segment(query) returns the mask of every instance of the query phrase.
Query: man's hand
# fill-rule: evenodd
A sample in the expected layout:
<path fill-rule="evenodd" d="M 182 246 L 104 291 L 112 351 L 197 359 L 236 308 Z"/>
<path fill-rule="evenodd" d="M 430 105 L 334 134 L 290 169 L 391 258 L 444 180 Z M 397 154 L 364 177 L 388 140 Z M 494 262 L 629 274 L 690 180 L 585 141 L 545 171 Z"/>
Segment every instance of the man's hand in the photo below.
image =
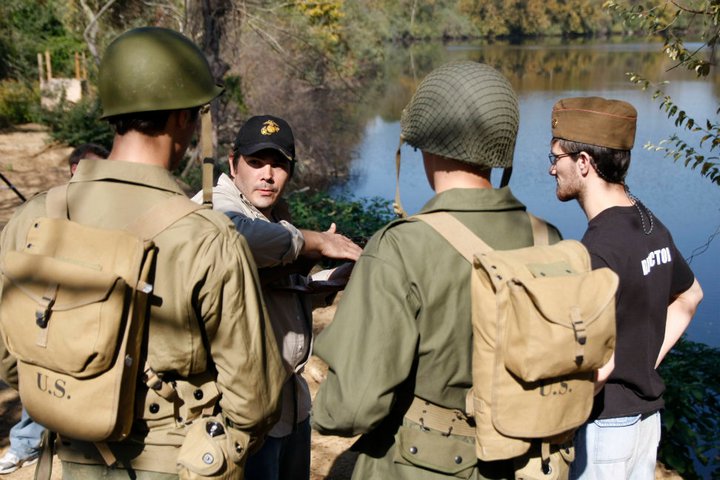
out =
<path fill-rule="evenodd" d="M 602 389 L 609 378 L 610 375 L 614 369 L 615 363 L 615 354 L 613 353 L 610 359 L 606 364 L 596 371 L 595 384 L 594 391 L 594 395 L 597 395 Z"/>
<path fill-rule="evenodd" d="M 332 259 L 357 260 L 362 252 L 362 249 L 350 239 L 336 232 L 336 224 L 332 223 L 329 229 L 324 232 L 318 232 L 306 230 L 301 230 L 305 240 L 305 244 L 303 249 L 301 255 L 315 258 L 320 257 L 324 257 Z"/>

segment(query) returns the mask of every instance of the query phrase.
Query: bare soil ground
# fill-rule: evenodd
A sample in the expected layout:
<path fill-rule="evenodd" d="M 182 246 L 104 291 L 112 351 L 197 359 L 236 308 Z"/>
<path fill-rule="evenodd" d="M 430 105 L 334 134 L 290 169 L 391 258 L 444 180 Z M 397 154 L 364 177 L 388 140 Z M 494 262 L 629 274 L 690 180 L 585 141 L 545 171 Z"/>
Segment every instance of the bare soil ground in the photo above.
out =
<path fill-rule="evenodd" d="M 72 149 L 63 145 L 51 144 L 46 131 L 38 125 L 26 125 L 0 132 L 0 171 L 26 198 L 69 180 L 67 158 Z M 354 439 L 318 435 L 313 431 L 312 443 L 311 480 L 349 480 L 357 455 L 348 450 Z M 20 402 L 16 392 L 0 382 L 0 457 L 9 447 L 8 437 L 10 428 L 20 419 Z M 11 189 L 0 189 L 0 229 L 6 224 L 14 211 L 22 202 Z M 312 357 L 305 372 L 313 397 L 326 374 L 328 368 L 316 357 Z M 335 305 L 314 311 L 314 330 L 319 333 L 332 319 L 335 309 Z M 27 467 L 2 477 L 11 480 L 29 480 L 33 478 L 34 467 Z M 681 479 L 677 475 L 659 466 L 656 472 L 656 479 Z M 56 457 L 52 479 L 61 479 L 61 466 Z M 4 182 L 0 182 L 0 188 L 7 187 Z"/>

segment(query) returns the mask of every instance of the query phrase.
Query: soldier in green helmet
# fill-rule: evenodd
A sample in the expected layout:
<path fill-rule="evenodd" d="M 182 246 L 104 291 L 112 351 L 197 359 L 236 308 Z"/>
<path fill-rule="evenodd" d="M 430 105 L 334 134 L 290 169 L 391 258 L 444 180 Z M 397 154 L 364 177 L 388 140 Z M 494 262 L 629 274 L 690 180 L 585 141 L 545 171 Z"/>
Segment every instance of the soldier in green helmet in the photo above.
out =
<path fill-rule="evenodd" d="M 317 337 L 315 353 L 329 364 L 329 372 L 316 397 L 313 409 L 313 427 L 321 433 L 348 436 L 363 434 L 353 448 L 360 452 L 352 479 L 405 479 L 409 480 L 515 478 L 514 461 L 478 462 L 474 442 L 475 428 L 461 412 L 466 411 L 466 396 L 472 385 L 472 318 L 469 275 L 471 267 L 464 257 L 426 223 L 398 219 L 374 235 L 358 261 L 332 323 Z M 532 245 L 532 227 L 524 205 L 515 198 L 508 187 L 494 188 L 490 180 L 492 167 L 511 168 L 519 120 L 517 98 L 509 82 L 492 67 L 474 62 L 456 62 L 436 68 L 422 82 L 401 116 L 402 140 L 421 150 L 427 178 L 436 195 L 425 204 L 420 213 L 448 212 L 494 249 L 513 249 Z M 549 232 L 551 242 L 559 241 L 559 233 L 552 227 Z M 431 425 L 423 412 L 431 412 L 435 422 Z"/>
<path fill-rule="evenodd" d="M 54 444 L 66 479 L 116 478 L 151 479 L 178 479 L 179 454 L 187 433 L 191 422 L 201 414 L 221 414 L 222 424 L 214 424 L 211 436 L 223 432 L 233 444 L 216 478 L 241 478 L 245 458 L 277 420 L 278 400 L 286 376 L 263 302 L 256 267 L 246 243 L 226 216 L 205 207 L 183 217 L 155 237 L 156 258 L 152 294 L 145 330 L 143 355 L 132 430 L 125 440 L 98 444 L 62 437 Z M 100 64 L 99 89 L 104 117 L 117 131 L 108 160 L 82 160 L 66 192 L 69 219 L 95 228 L 122 229 L 168 198 L 184 195 L 169 171 L 179 164 L 195 132 L 201 110 L 224 90 L 214 82 L 207 60 L 197 46 L 181 34 L 168 29 L 149 27 L 128 30 L 109 45 Z M 34 218 L 46 216 L 46 195 L 41 194 L 20 207 L 1 235 L 1 253 L 20 249 Z M 4 345 L 0 345 L 1 377 L 16 387 L 17 370 Z M 198 464 L 194 478 L 206 478 L 208 454 Z M 196 468 L 185 461 L 184 470 Z"/>

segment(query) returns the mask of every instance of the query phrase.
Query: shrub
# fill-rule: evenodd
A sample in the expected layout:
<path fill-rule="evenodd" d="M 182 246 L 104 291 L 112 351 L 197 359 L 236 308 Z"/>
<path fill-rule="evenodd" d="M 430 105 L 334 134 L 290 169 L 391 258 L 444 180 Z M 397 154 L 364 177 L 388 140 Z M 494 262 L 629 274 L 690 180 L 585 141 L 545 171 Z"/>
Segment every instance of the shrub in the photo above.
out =
<path fill-rule="evenodd" d="M 718 449 L 718 438 L 720 438 L 720 350 L 703 344 L 681 339 L 664 360 L 659 370 L 667 386 L 664 396 L 666 405 L 662 417 L 662 438 L 659 451 L 659 460 L 676 471 L 685 479 L 720 478 L 720 461 Z M 701 474 L 696 467 L 698 462 L 705 471 Z"/>
<path fill-rule="evenodd" d="M 39 96 L 36 90 L 24 83 L 14 80 L 2 80 L 0 83 L 0 127 L 5 127 L 11 125 L 25 123 L 33 121 L 35 113 L 39 104 Z"/>
<path fill-rule="evenodd" d="M 113 131 L 107 122 L 100 119 L 101 109 L 98 98 L 88 97 L 75 104 L 69 104 L 63 101 L 55 110 L 43 112 L 41 119 L 51 130 L 50 135 L 55 140 L 70 145 L 79 145 L 85 143 L 98 143 L 110 149 L 114 135 Z"/>
<path fill-rule="evenodd" d="M 377 197 L 369 199 L 357 199 L 347 196 L 342 196 L 335 198 L 324 192 L 317 192 L 308 194 L 306 190 L 300 190 L 286 196 L 293 219 L 293 224 L 301 228 L 319 231 L 326 231 L 334 221 L 338 232 L 350 238 L 363 247 L 374 233 L 394 218 L 391 202 Z"/>

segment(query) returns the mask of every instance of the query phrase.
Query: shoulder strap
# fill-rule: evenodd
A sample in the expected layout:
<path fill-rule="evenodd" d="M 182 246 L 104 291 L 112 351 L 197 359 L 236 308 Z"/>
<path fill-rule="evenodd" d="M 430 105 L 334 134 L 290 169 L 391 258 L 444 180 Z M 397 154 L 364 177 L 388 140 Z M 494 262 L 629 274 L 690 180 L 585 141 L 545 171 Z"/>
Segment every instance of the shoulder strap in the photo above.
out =
<path fill-rule="evenodd" d="M 490 246 L 463 224 L 456 218 L 447 212 L 435 212 L 431 213 L 415 215 L 407 219 L 409 220 L 421 220 L 430 226 L 435 230 L 471 263 L 475 254 L 479 252 L 487 252 L 493 250 Z M 539 218 L 527 212 L 531 225 L 534 245 L 549 245 L 549 228 L 548 224 Z"/>
<path fill-rule="evenodd" d="M 129 224 L 124 229 L 146 240 L 150 240 L 180 219 L 200 209 L 208 208 L 207 206 L 198 204 L 192 201 L 183 195 L 178 194 L 158 203 L 145 213 Z"/>
<path fill-rule="evenodd" d="M 543 220 L 539 218 L 528 212 L 527 211 L 531 224 L 532 231 L 533 237 L 533 243 L 535 246 L 548 245 L 549 243 L 549 225 Z"/>
<path fill-rule="evenodd" d="M 66 219 L 68 218 L 67 199 L 68 183 L 52 188 L 47 192 L 46 203 L 46 209 L 48 217 Z"/>
<path fill-rule="evenodd" d="M 436 212 L 432 213 L 415 215 L 408 220 L 417 219 L 426 223 L 434 229 L 472 264 L 474 255 L 480 251 L 492 251 L 493 249 L 456 218 L 447 212 Z"/>
<path fill-rule="evenodd" d="M 156 204 L 145 213 L 129 224 L 123 229 L 140 237 L 144 240 L 150 240 L 174 223 L 180 219 L 199 209 L 208 208 L 207 206 L 197 204 L 183 195 L 178 194 L 172 196 L 165 200 Z M 51 189 L 47 192 L 46 209 L 48 217 L 53 218 L 68 219 L 67 197 L 68 183 Z"/>

